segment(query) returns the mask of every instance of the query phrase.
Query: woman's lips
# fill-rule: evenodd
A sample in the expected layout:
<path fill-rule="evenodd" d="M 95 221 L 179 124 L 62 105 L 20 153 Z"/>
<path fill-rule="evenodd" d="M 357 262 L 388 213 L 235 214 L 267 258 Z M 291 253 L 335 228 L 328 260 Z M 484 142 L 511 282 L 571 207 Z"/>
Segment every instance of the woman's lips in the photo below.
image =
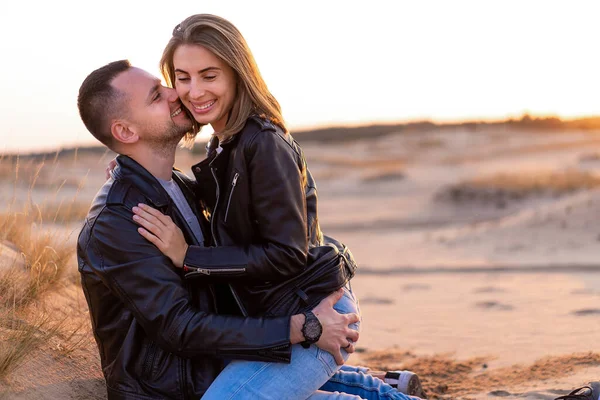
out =
<path fill-rule="evenodd" d="M 194 112 L 200 114 L 209 112 L 213 107 L 216 102 L 216 100 L 210 100 L 212 101 L 205 102 L 200 104 L 191 102 L 190 103 Z"/>

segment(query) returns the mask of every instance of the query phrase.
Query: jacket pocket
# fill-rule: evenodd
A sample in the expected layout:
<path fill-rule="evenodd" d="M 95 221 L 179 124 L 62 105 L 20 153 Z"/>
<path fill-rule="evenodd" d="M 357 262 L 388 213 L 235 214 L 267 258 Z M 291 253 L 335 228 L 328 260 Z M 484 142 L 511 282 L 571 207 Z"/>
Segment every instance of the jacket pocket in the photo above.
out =
<path fill-rule="evenodd" d="M 235 171 L 231 184 L 231 187 L 227 201 L 226 206 L 224 217 L 224 222 L 226 223 L 228 219 L 231 203 L 232 198 L 236 188 L 238 180 L 240 176 L 239 172 Z"/>

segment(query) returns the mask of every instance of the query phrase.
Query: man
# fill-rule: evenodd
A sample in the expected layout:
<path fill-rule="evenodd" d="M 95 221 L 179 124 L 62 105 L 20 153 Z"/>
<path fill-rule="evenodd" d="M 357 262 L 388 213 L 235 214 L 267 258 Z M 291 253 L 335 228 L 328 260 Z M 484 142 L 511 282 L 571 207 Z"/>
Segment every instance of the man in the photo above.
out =
<path fill-rule="evenodd" d="M 173 169 L 176 146 L 192 125 L 174 91 L 161 85 L 158 79 L 124 60 L 111 63 L 91 73 L 80 87 L 78 106 L 81 117 L 88 130 L 101 142 L 119 154 L 113 176 L 102 187 L 94 200 L 79 237 L 77 251 L 79 269 L 105 376 L 109 399 L 200 398 L 223 367 L 223 359 L 236 359 L 290 362 L 290 345 L 309 340 L 341 361 L 340 347 L 352 353 L 359 334 L 347 326 L 358 321 L 357 314 L 338 314 L 332 307 L 341 296 L 341 290 L 323 300 L 312 312 L 319 318 L 310 321 L 312 328 L 321 330 L 321 336 L 312 337 L 304 315 L 278 318 L 248 318 L 220 315 L 218 297 L 224 295 L 216 286 L 194 282 L 193 290 L 159 249 L 139 235 L 132 209 L 142 203 L 149 204 L 169 216 L 183 231 L 188 243 L 203 244 L 206 232 L 195 208 L 189 178 Z"/>

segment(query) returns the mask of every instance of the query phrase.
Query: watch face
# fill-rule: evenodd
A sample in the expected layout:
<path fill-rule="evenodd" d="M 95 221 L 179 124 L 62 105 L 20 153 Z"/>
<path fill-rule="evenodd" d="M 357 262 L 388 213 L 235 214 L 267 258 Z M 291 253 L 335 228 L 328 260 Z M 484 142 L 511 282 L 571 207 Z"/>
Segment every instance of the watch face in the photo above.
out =
<path fill-rule="evenodd" d="M 304 333 L 306 339 L 309 340 L 314 340 L 314 339 L 319 337 L 322 332 L 322 328 L 320 322 L 316 319 L 311 319 L 307 321 L 306 321 Z"/>

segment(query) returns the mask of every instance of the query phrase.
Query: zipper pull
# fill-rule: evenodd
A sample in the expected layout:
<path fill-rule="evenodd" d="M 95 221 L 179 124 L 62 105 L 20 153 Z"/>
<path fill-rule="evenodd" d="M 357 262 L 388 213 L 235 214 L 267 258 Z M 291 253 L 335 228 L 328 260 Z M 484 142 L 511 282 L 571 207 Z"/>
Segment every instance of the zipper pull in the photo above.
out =
<path fill-rule="evenodd" d="M 188 275 L 199 274 L 210 275 L 211 272 L 210 269 L 205 269 L 193 267 L 190 267 L 186 265 L 185 264 L 183 268 L 184 272 L 187 272 L 186 276 Z"/>
<path fill-rule="evenodd" d="M 239 174 L 240 173 L 236 172 L 233 179 L 232 183 L 232 187 L 235 187 L 236 186 L 239 175 Z"/>

